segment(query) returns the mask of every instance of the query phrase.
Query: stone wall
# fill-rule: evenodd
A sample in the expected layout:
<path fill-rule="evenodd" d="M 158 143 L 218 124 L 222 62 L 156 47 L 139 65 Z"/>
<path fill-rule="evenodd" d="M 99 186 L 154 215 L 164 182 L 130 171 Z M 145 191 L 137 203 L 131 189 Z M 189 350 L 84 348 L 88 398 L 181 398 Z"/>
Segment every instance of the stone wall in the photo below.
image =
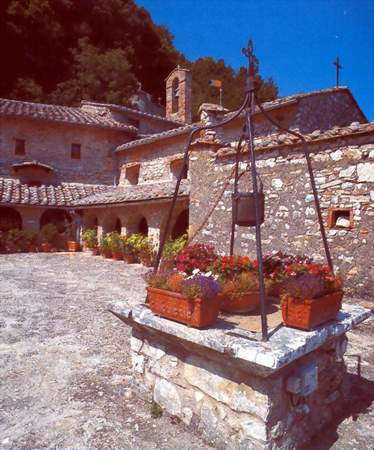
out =
<path fill-rule="evenodd" d="M 9 176 L 15 178 L 16 174 L 12 170 L 12 164 L 35 160 L 51 166 L 55 170 L 54 177 L 48 177 L 48 183 L 70 182 L 100 184 L 113 184 L 117 173 L 116 165 L 112 153 L 115 148 L 129 139 L 125 132 L 59 123 L 51 123 L 18 117 L 2 117 L 0 124 L 0 176 Z M 26 155 L 15 155 L 15 139 L 24 139 L 26 143 Z M 81 144 L 81 159 L 71 159 L 71 147 L 73 143 Z"/>
<path fill-rule="evenodd" d="M 123 185 L 127 185 L 131 184 L 126 177 L 126 169 L 136 164 L 140 164 L 138 184 L 163 181 L 169 181 L 176 178 L 171 169 L 171 162 L 182 159 L 187 139 L 187 135 L 175 136 L 160 144 L 159 142 L 151 143 L 121 152 L 117 156 L 120 173 L 119 184 Z"/>
<path fill-rule="evenodd" d="M 141 394 L 154 401 L 170 414 L 178 418 L 193 429 L 201 433 L 206 440 L 219 448 L 232 449 L 278 449 L 287 450 L 298 448 L 341 412 L 349 387 L 344 376 L 346 369 L 342 357 L 346 347 L 345 335 L 332 339 L 321 347 L 268 377 L 259 376 L 238 362 L 225 355 L 197 347 L 186 341 L 176 339 L 152 329 L 134 327 L 131 342 L 131 353 L 136 386 Z M 316 366 L 318 371 L 318 389 L 307 396 L 292 394 L 286 390 L 287 379 L 299 368 L 309 364 Z"/>
<path fill-rule="evenodd" d="M 353 134 L 360 128 L 353 124 L 346 132 L 351 134 L 323 139 L 319 132 L 312 133 L 310 149 L 323 216 L 334 263 L 343 273 L 349 293 L 363 297 L 369 297 L 373 287 L 374 269 L 370 262 L 373 258 L 374 220 L 374 132 Z M 264 253 L 280 250 L 292 253 L 304 253 L 322 261 L 324 254 L 305 158 L 297 144 L 283 144 L 265 146 L 263 142 L 258 144 L 257 167 L 263 183 L 266 200 L 265 221 L 262 227 L 263 247 Z M 233 174 L 234 158 L 232 148 L 217 150 L 217 144 L 196 144 L 190 157 L 190 222 L 192 235 L 198 231 L 196 240 L 212 244 L 221 252 L 229 252 L 231 220 L 231 194 L 233 187 Z M 237 227 L 236 253 L 247 254 L 255 258 L 255 237 L 254 228 Z M 344 226 L 328 228 L 329 212 L 333 209 L 347 209 L 350 219 L 339 221 Z M 249 176 L 243 175 L 240 190 L 249 191 L 250 182 Z M 223 191 L 222 197 L 213 208 Z M 225 182 L 231 177 L 230 183 Z"/>

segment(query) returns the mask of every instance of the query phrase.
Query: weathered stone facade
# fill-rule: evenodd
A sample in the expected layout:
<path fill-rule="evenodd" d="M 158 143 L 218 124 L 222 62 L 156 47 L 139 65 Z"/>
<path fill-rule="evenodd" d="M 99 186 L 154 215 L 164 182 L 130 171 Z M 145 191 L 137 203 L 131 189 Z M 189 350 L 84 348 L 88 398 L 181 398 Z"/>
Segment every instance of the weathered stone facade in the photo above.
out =
<path fill-rule="evenodd" d="M 334 262 L 344 274 L 349 290 L 357 296 L 368 297 L 373 287 L 374 271 L 370 262 L 373 255 L 374 217 L 374 130 L 372 126 L 354 124 L 350 127 L 336 130 L 331 133 L 312 133 L 308 146 L 311 156 L 325 224 Z M 280 249 L 286 252 L 307 254 L 319 259 L 325 258 L 305 158 L 299 145 L 279 142 L 268 147 L 259 139 L 257 143 L 257 165 L 259 174 L 263 183 L 266 200 L 265 207 L 265 222 L 262 228 L 263 245 L 265 253 Z M 217 143 L 203 143 L 194 145 L 190 160 L 191 191 L 190 196 L 190 222 L 193 226 L 191 233 L 199 232 L 195 239 L 215 245 L 221 252 L 228 252 L 231 220 L 231 195 L 233 188 L 234 153 L 232 147 L 218 149 Z M 237 227 L 236 253 L 248 253 L 255 258 L 255 229 Z M 251 180 L 248 173 L 241 178 L 240 191 L 250 191 Z M 339 223 L 327 223 L 333 209 L 339 218 L 339 211 L 344 211 Z M 347 213 L 352 221 L 343 221 Z M 241 162 L 241 171 L 247 166 Z"/>

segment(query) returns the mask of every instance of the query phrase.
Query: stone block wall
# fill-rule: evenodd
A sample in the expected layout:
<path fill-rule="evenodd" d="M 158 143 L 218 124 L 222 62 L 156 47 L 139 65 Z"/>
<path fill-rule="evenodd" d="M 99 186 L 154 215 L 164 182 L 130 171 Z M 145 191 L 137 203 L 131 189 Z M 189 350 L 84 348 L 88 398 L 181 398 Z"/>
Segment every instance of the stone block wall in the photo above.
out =
<path fill-rule="evenodd" d="M 139 175 L 138 184 L 165 181 L 169 181 L 175 179 L 171 167 L 172 162 L 178 160 L 182 159 L 188 135 L 184 134 L 170 139 L 162 144 L 156 142 L 141 146 L 122 152 L 118 154 L 118 164 L 120 172 L 119 185 L 127 185 L 131 184 L 126 177 L 126 168 L 139 163 Z"/>
<path fill-rule="evenodd" d="M 374 255 L 373 241 L 374 233 L 374 132 L 364 135 L 360 134 L 321 140 L 315 135 L 309 146 L 325 225 L 334 263 L 343 274 L 348 292 L 364 298 L 370 296 L 373 288 L 374 268 L 371 263 Z M 257 168 L 264 185 L 265 199 L 265 221 L 262 227 L 263 249 L 265 254 L 278 250 L 292 253 L 307 254 L 323 261 L 324 254 L 306 162 L 300 148 L 295 145 L 279 145 L 266 148 L 259 146 L 257 154 Z M 227 253 L 229 249 L 231 222 L 231 195 L 233 188 L 233 174 L 234 158 L 231 149 L 216 150 L 216 146 L 197 145 L 191 153 L 190 164 L 190 229 L 193 234 L 197 232 L 196 240 L 214 245 L 221 253 Z M 235 253 L 256 257 L 254 228 L 237 227 Z M 352 223 L 343 220 L 344 227 L 327 229 L 330 209 L 348 209 Z M 240 191 L 250 191 L 251 185 L 249 176 L 243 175 Z"/>
<path fill-rule="evenodd" d="M 12 164 L 35 160 L 51 166 L 55 171 L 53 177 L 48 177 L 48 183 L 71 182 L 97 184 L 113 184 L 117 173 L 116 165 L 112 153 L 115 148 L 129 139 L 125 132 L 83 126 L 34 120 L 20 117 L 2 117 L 0 125 L 0 176 L 4 176 L 16 178 L 17 176 L 12 170 Z M 15 139 L 24 139 L 26 143 L 26 155 L 15 155 Z M 73 143 L 81 144 L 81 159 L 71 159 L 71 147 Z"/>
<path fill-rule="evenodd" d="M 215 352 L 166 335 L 155 330 L 143 328 L 133 328 L 131 343 L 132 363 L 136 386 L 139 392 L 148 399 L 154 401 L 170 414 L 180 419 L 186 424 L 203 435 L 206 440 L 219 448 L 232 449 L 275 449 L 289 450 L 297 448 L 308 440 L 337 415 L 341 414 L 345 398 L 349 390 L 345 375 L 346 369 L 342 358 L 347 344 L 345 335 L 332 339 L 321 347 L 268 377 L 260 376 L 239 362 L 231 359 L 229 355 L 219 354 Z M 318 366 L 318 389 L 304 397 L 287 392 L 286 387 L 288 377 L 298 368 L 311 363 Z"/>

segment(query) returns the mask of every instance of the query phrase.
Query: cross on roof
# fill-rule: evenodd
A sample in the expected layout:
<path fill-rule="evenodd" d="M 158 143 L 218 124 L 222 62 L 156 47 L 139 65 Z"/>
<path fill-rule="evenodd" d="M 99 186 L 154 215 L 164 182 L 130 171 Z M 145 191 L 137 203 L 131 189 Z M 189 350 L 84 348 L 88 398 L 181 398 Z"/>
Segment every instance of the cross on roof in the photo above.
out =
<path fill-rule="evenodd" d="M 338 88 L 339 84 L 339 73 L 342 68 L 343 68 L 340 64 L 339 56 L 337 56 L 335 61 L 333 63 L 336 67 L 336 85 Z"/>

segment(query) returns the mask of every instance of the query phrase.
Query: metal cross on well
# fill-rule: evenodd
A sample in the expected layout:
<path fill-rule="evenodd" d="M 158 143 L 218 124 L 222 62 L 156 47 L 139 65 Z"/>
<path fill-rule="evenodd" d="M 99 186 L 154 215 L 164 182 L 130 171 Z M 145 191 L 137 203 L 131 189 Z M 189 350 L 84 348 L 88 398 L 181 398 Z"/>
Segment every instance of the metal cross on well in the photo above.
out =
<path fill-rule="evenodd" d="M 339 73 L 342 68 L 343 68 L 340 64 L 339 56 L 337 56 L 335 61 L 333 63 L 336 67 L 336 85 L 338 88 L 339 84 Z"/>

